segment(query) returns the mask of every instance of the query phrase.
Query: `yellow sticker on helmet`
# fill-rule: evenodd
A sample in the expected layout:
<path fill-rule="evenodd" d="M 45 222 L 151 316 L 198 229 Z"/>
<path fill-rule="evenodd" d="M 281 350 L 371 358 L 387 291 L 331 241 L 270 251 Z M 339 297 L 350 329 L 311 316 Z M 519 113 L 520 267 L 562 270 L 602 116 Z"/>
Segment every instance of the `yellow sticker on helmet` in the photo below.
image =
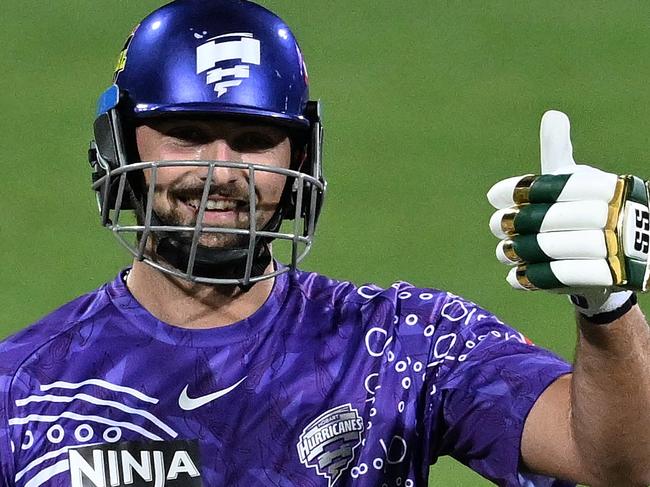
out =
<path fill-rule="evenodd" d="M 133 30 L 127 39 L 122 50 L 119 55 L 116 65 L 113 80 L 113 82 L 116 82 L 119 75 L 126 67 L 127 57 L 128 50 L 135 34 L 140 25 L 139 23 Z"/>
<path fill-rule="evenodd" d="M 115 68 L 115 72 L 116 74 L 124 70 L 125 66 L 126 66 L 127 50 L 123 50 L 120 54 L 117 64 Z"/>

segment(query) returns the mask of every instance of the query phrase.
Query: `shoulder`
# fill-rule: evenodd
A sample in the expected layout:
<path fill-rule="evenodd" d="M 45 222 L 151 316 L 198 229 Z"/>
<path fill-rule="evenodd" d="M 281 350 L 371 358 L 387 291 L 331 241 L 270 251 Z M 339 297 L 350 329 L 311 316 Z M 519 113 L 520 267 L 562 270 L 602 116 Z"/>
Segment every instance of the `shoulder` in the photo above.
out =
<path fill-rule="evenodd" d="M 341 317 L 340 323 L 353 323 L 364 331 L 366 345 L 378 342 L 375 346 L 389 351 L 392 345 L 429 355 L 430 366 L 448 371 L 471 357 L 475 358 L 488 359 L 493 355 L 508 355 L 521 353 L 544 354 L 548 353 L 537 347 L 523 334 L 505 323 L 493 313 L 471 300 L 445 290 L 419 287 L 400 280 L 385 288 L 374 284 L 356 285 L 347 281 L 339 281 L 318 274 L 297 271 L 292 273 L 291 282 L 307 299 L 313 301 L 321 311 L 331 306 Z"/>
<path fill-rule="evenodd" d="M 110 302 L 102 287 L 92 292 L 81 296 L 50 313 L 38 321 L 15 334 L 0 341 L 0 377 L 13 376 L 22 364 L 58 338 L 67 334 L 73 329 L 88 322 L 105 308 Z"/>
<path fill-rule="evenodd" d="M 409 298 L 414 295 L 421 296 L 420 303 L 424 303 L 433 299 L 447 294 L 444 290 L 417 288 L 407 282 L 398 281 L 385 288 L 373 283 L 358 285 L 349 281 L 336 279 L 314 272 L 296 270 L 289 273 L 290 287 L 299 290 L 309 299 L 327 299 L 337 303 L 357 303 L 361 305 L 377 305 L 383 301 L 396 302 Z"/>
<path fill-rule="evenodd" d="M 303 295 L 305 299 L 340 308 L 348 306 L 362 310 L 366 313 L 389 313 L 395 316 L 409 316 L 409 325 L 413 320 L 432 322 L 437 321 L 441 318 L 460 323 L 471 314 L 470 318 L 474 317 L 479 307 L 470 301 L 449 292 L 434 288 L 420 288 L 404 281 L 397 281 L 386 288 L 372 283 L 358 285 L 351 282 L 338 280 L 313 272 L 294 271 L 290 275 L 290 289 Z M 479 316 L 483 320 L 488 316 L 488 312 L 481 309 Z"/>
<path fill-rule="evenodd" d="M 13 398 L 30 395 L 39 379 L 49 377 L 55 364 L 69 363 L 71 335 L 83 335 L 82 327 L 87 323 L 93 323 L 93 318 L 104 309 L 109 301 L 105 291 L 101 288 L 93 292 L 82 296 L 61 307 L 30 326 L 0 342 L 0 482 L 12 469 L 12 461 L 4 457 L 4 453 L 13 451 L 15 445 L 9 437 L 8 420 L 14 415 Z"/>
<path fill-rule="evenodd" d="M 290 273 L 289 284 L 290 293 L 300 293 L 305 301 L 317 306 L 322 310 L 334 309 L 338 314 L 355 315 L 358 321 L 380 327 L 389 332 L 398 332 L 402 329 L 412 332 L 416 329 L 431 336 L 432 328 L 437 330 L 441 320 L 447 321 L 446 328 L 458 327 L 469 317 L 483 319 L 493 316 L 484 310 L 476 311 L 478 307 L 469 301 L 443 290 L 432 288 L 420 288 L 402 280 L 385 287 L 370 283 L 358 285 L 348 281 L 337 280 L 315 273 L 295 271 Z"/>

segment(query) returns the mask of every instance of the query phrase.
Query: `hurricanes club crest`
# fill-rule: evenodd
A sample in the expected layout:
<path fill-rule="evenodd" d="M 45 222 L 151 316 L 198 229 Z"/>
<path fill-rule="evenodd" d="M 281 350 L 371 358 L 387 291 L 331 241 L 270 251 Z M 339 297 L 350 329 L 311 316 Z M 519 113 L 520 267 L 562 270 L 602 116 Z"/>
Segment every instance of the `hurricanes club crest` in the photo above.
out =
<path fill-rule="evenodd" d="M 206 73 L 206 84 L 214 84 L 214 90 L 219 98 L 230 89 L 241 85 L 244 80 L 250 77 L 250 65 L 260 65 L 261 58 L 260 40 L 254 39 L 252 33 L 232 33 L 218 36 L 207 41 L 197 48 L 197 74 Z"/>
<path fill-rule="evenodd" d="M 333 487 L 342 474 L 354 460 L 354 450 L 360 445 L 364 428 L 362 419 L 356 410 L 349 403 L 329 410 L 322 414 L 305 427 L 300 437 L 300 441 L 297 446 L 300 461 L 308 468 L 314 468 L 318 474 L 328 479 L 329 487 Z"/>

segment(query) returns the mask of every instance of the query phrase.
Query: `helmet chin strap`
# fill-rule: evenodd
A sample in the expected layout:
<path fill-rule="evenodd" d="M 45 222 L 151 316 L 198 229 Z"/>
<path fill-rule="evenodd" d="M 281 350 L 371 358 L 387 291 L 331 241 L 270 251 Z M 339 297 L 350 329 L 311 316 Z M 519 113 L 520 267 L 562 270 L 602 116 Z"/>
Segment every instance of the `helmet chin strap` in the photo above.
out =
<path fill-rule="evenodd" d="M 245 275 L 248 256 L 248 249 L 239 248 L 231 249 L 215 249 L 199 245 L 197 247 L 194 265 L 191 274 L 198 277 L 229 279 L 240 279 Z M 156 247 L 156 253 L 171 265 L 180 270 L 187 269 L 192 243 L 191 238 L 166 236 L 159 241 Z M 271 253 L 267 242 L 262 242 L 261 238 L 255 247 L 251 270 L 251 278 L 262 275 L 271 261 Z M 241 283 L 237 285 L 245 292 L 249 290 L 254 283 L 249 283 L 245 285 Z"/>
<path fill-rule="evenodd" d="M 249 252 L 247 248 L 219 249 L 198 245 L 196 251 L 194 266 L 190 271 L 193 276 L 218 279 L 241 279 L 245 276 Z M 176 269 L 186 271 L 188 266 L 192 245 L 192 238 L 169 234 L 165 232 L 162 237 L 158 235 L 155 253 Z M 253 252 L 250 278 L 262 276 L 267 268 L 272 258 L 269 238 L 257 237 Z M 264 231 L 278 231 L 282 220 L 282 212 L 279 208 L 265 227 Z M 161 226 L 165 225 L 155 212 L 151 212 L 151 226 Z M 249 291 L 255 283 L 246 283 L 248 284 L 239 283 L 238 287 L 244 292 Z"/>

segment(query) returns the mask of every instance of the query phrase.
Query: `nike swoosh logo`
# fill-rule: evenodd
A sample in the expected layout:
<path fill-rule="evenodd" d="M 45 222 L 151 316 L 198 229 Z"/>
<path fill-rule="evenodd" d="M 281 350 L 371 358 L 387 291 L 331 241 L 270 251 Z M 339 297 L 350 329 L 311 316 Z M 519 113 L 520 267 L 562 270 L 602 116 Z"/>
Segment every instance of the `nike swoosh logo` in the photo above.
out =
<path fill-rule="evenodd" d="M 241 380 L 229 387 L 201 397 L 191 398 L 186 394 L 190 385 L 186 385 L 179 397 L 178 402 L 180 408 L 186 411 L 194 410 L 207 404 L 229 393 L 241 384 L 248 376 L 244 376 Z"/>

